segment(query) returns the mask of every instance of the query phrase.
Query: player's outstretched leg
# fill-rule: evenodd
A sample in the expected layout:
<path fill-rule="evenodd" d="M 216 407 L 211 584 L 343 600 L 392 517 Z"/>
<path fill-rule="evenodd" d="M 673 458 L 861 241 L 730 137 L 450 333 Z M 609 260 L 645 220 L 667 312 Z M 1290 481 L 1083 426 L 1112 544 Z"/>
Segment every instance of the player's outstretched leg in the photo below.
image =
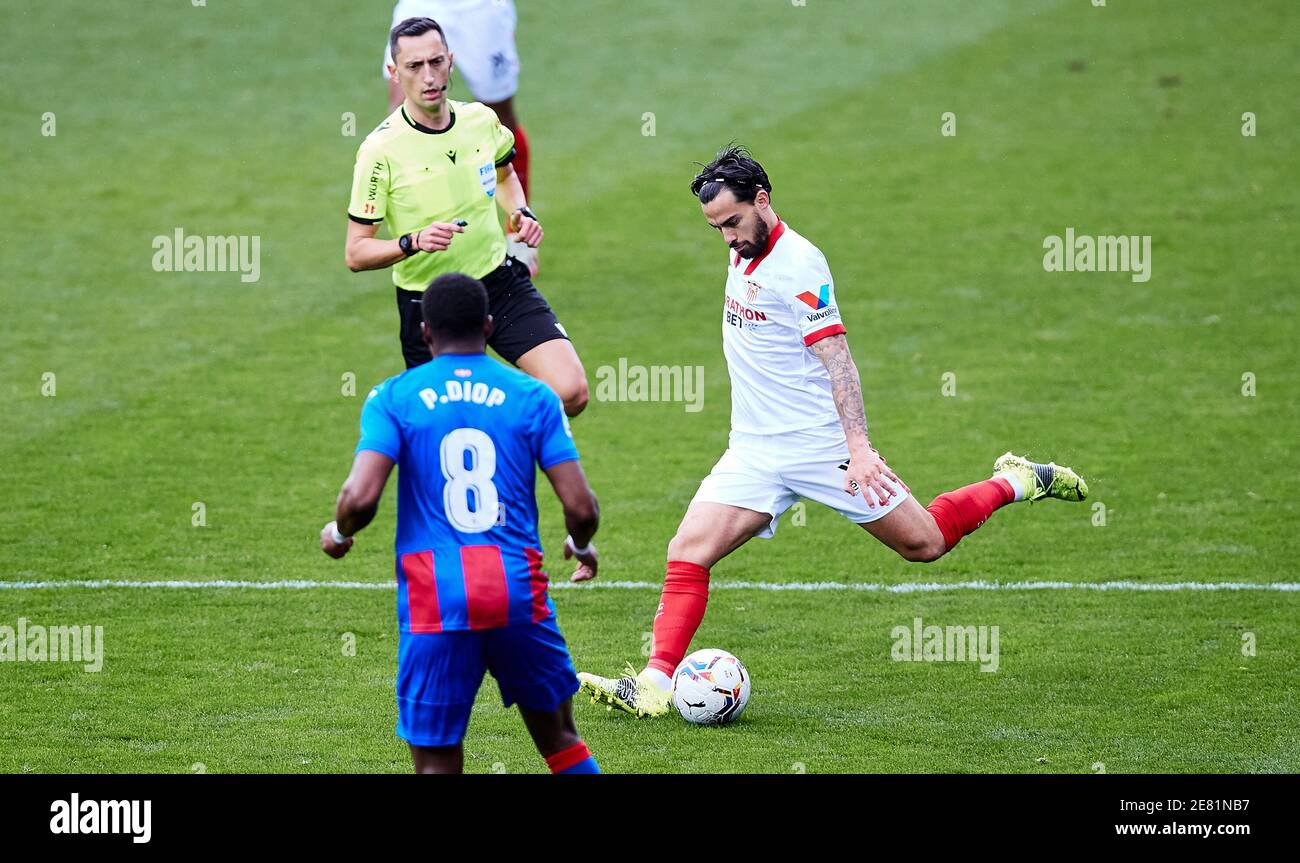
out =
<path fill-rule="evenodd" d="M 1087 497 L 1087 483 L 1073 470 L 1050 463 L 1037 463 L 1008 452 L 995 461 L 993 478 L 938 495 L 925 510 L 910 499 L 882 519 L 862 524 L 863 528 L 907 560 L 922 562 L 934 561 L 948 552 L 965 536 L 976 531 L 997 509 L 1020 500 L 1034 501 L 1047 497 L 1079 502 Z"/>
<path fill-rule="evenodd" d="M 945 553 L 953 548 L 961 538 L 977 529 L 998 509 L 1013 502 L 1024 500 L 1034 501 L 1046 497 L 1072 501 L 1082 501 L 1087 495 L 1087 485 L 1080 476 L 1070 469 L 1050 463 L 1036 463 L 1008 452 L 994 461 L 994 478 L 939 495 L 927 509 L 943 535 Z"/>
<path fill-rule="evenodd" d="M 652 651 L 647 667 L 639 673 L 628 663 L 623 676 L 611 678 L 579 672 L 580 689 L 595 702 L 603 702 L 639 717 L 665 716 L 671 708 L 672 678 L 704 616 L 708 597 L 710 568 L 729 553 L 769 526 L 772 520 L 772 514 L 709 501 L 693 501 L 669 546 L 664 586 L 654 619 Z"/>

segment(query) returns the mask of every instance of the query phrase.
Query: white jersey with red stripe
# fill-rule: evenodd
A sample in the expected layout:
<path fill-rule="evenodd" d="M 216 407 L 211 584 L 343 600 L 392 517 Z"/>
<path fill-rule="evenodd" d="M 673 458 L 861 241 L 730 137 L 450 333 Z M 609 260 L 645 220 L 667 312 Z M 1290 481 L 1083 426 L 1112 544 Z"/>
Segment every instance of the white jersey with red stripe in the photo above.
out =
<path fill-rule="evenodd" d="M 846 332 L 835 301 L 833 280 L 822 251 L 781 221 L 771 232 L 765 250 L 751 261 L 729 252 L 722 330 L 732 389 L 732 429 L 741 433 L 767 435 L 826 426 L 839 422 L 827 369 L 809 347 L 821 339 Z"/>

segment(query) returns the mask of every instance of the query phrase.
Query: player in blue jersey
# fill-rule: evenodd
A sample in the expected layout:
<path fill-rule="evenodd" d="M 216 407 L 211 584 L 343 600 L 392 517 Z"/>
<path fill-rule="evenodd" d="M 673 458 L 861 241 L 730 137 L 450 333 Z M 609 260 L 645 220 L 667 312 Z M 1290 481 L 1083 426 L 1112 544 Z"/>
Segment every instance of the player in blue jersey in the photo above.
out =
<path fill-rule="evenodd" d="M 517 703 L 531 736 L 553 773 L 598 773 L 597 765 L 577 731 L 570 704 L 579 684 L 548 593 L 537 526 L 536 466 L 544 470 L 563 506 L 568 529 L 564 557 L 577 559 L 574 582 L 594 578 L 599 564 L 591 539 L 598 525 L 598 503 L 584 475 L 561 402 L 547 385 L 486 356 L 485 346 L 492 329 L 486 290 L 480 281 L 456 272 L 438 277 L 424 293 L 422 335 L 435 358 L 386 381 L 370 392 L 362 412 L 361 433 L 352 469 L 337 499 L 336 518 L 321 531 L 322 550 L 340 559 L 373 516 L 394 464 L 400 467 L 395 548 L 399 631 L 397 690 L 397 734 L 409 743 L 417 773 L 462 773 L 463 739 L 475 697 L 486 670 L 497 680 L 505 707 Z"/>

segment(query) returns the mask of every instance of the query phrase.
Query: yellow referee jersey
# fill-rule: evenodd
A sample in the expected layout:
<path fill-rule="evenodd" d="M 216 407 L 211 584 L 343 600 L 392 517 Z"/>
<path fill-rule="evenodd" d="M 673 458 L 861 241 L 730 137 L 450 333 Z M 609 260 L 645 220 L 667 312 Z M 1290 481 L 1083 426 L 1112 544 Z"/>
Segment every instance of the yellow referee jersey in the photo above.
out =
<path fill-rule="evenodd" d="M 419 252 L 392 266 L 394 284 L 403 289 L 422 292 L 435 277 L 448 272 L 462 272 L 479 279 L 503 263 L 506 253 L 506 238 L 496 210 L 496 169 L 508 163 L 514 156 L 514 137 L 491 109 L 477 102 L 465 103 L 448 100 L 453 122 L 440 132 L 413 121 L 401 106 L 363 140 L 357 155 L 348 214 L 353 221 L 369 224 L 385 221 L 392 238 L 414 232 L 433 222 L 467 221 L 464 232 L 455 235 L 447 251 Z"/>

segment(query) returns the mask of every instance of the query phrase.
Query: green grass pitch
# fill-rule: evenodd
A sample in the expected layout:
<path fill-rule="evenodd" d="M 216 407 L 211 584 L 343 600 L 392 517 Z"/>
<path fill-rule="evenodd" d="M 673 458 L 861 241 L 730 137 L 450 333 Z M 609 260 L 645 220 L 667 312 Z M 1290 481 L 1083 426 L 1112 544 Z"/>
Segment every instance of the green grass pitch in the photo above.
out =
<path fill-rule="evenodd" d="M 657 582 L 678 517 L 726 443 L 730 397 L 719 332 L 724 249 L 687 192 L 694 166 L 732 138 L 750 146 L 772 176 L 777 212 L 827 253 L 863 383 L 873 440 L 921 500 L 980 478 L 1007 448 L 1075 466 L 1090 480 L 1091 501 L 1009 507 L 936 565 L 908 565 L 816 505 L 714 568 L 715 583 L 1296 582 L 1297 263 L 1296 15 L 1289 0 L 1239 2 L 991 0 L 979 3 L 735 0 L 713 3 L 520 0 L 521 116 L 533 145 L 533 202 L 547 229 L 540 283 L 576 342 L 590 376 L 619 362 L 704 367 L 703 410 L 672 403 L 594 401 L 573 428 L 603 510 L 601 581 Z M 348 559 L 328 561 L 315 545 L 349 463 L 364 392 L 401 368 L 389 275 L 343 268 L 344 211 L 356 145 L 385 113 L 379 64 L 390 3 L 23 3 L 4 4 L 0 160 L 6 195 L 0 369 L 5 450 L 0 580 L 340 580 L 382 583 L 391 579 L 392 492 Z M 739 723 L 721 730 L 633 720 L 578 701 L 578 725 L 607 772 L 1036 772 L 1295 771 L 1300 768 L 1300 593 L 1276 591 L 779 591 L 716 589 L 696 644 L 734 651 L 753 673 L 753 699 Z M 409 771 L 409 754 L 393 734 L 396 633 L 392 590 L 62 589 L 0 590 L 0 624 L 103 625 L 106 656 L 98 674 L 71 663 L 0 663 L 0 771 Z M 577 667 L 608 674 L 640 660 L 657 595 L 651 588 L 555 591 L 554 597 Z M 918 617 L 928 624 L 999 626 L 1000 667 L 891 661 L 891 630 Z M 261 237 L 261 279 L 244 284 L 235 272 L 155 273 L 151 239 L 175 232 Z M 1152 274 L 1045 272 L 1043 239 L 1066 232 L 1152 236 Z M 544 771 L 514 711 L 503 711 L 490 683 L 480 692 L 465 749 L 469 772 Z M 553 581 L 566 581 L 559 507 L 542 485 L 542 533 Z M 955 114 L 956 136 L 941 135 L 944 112 Z"/>

